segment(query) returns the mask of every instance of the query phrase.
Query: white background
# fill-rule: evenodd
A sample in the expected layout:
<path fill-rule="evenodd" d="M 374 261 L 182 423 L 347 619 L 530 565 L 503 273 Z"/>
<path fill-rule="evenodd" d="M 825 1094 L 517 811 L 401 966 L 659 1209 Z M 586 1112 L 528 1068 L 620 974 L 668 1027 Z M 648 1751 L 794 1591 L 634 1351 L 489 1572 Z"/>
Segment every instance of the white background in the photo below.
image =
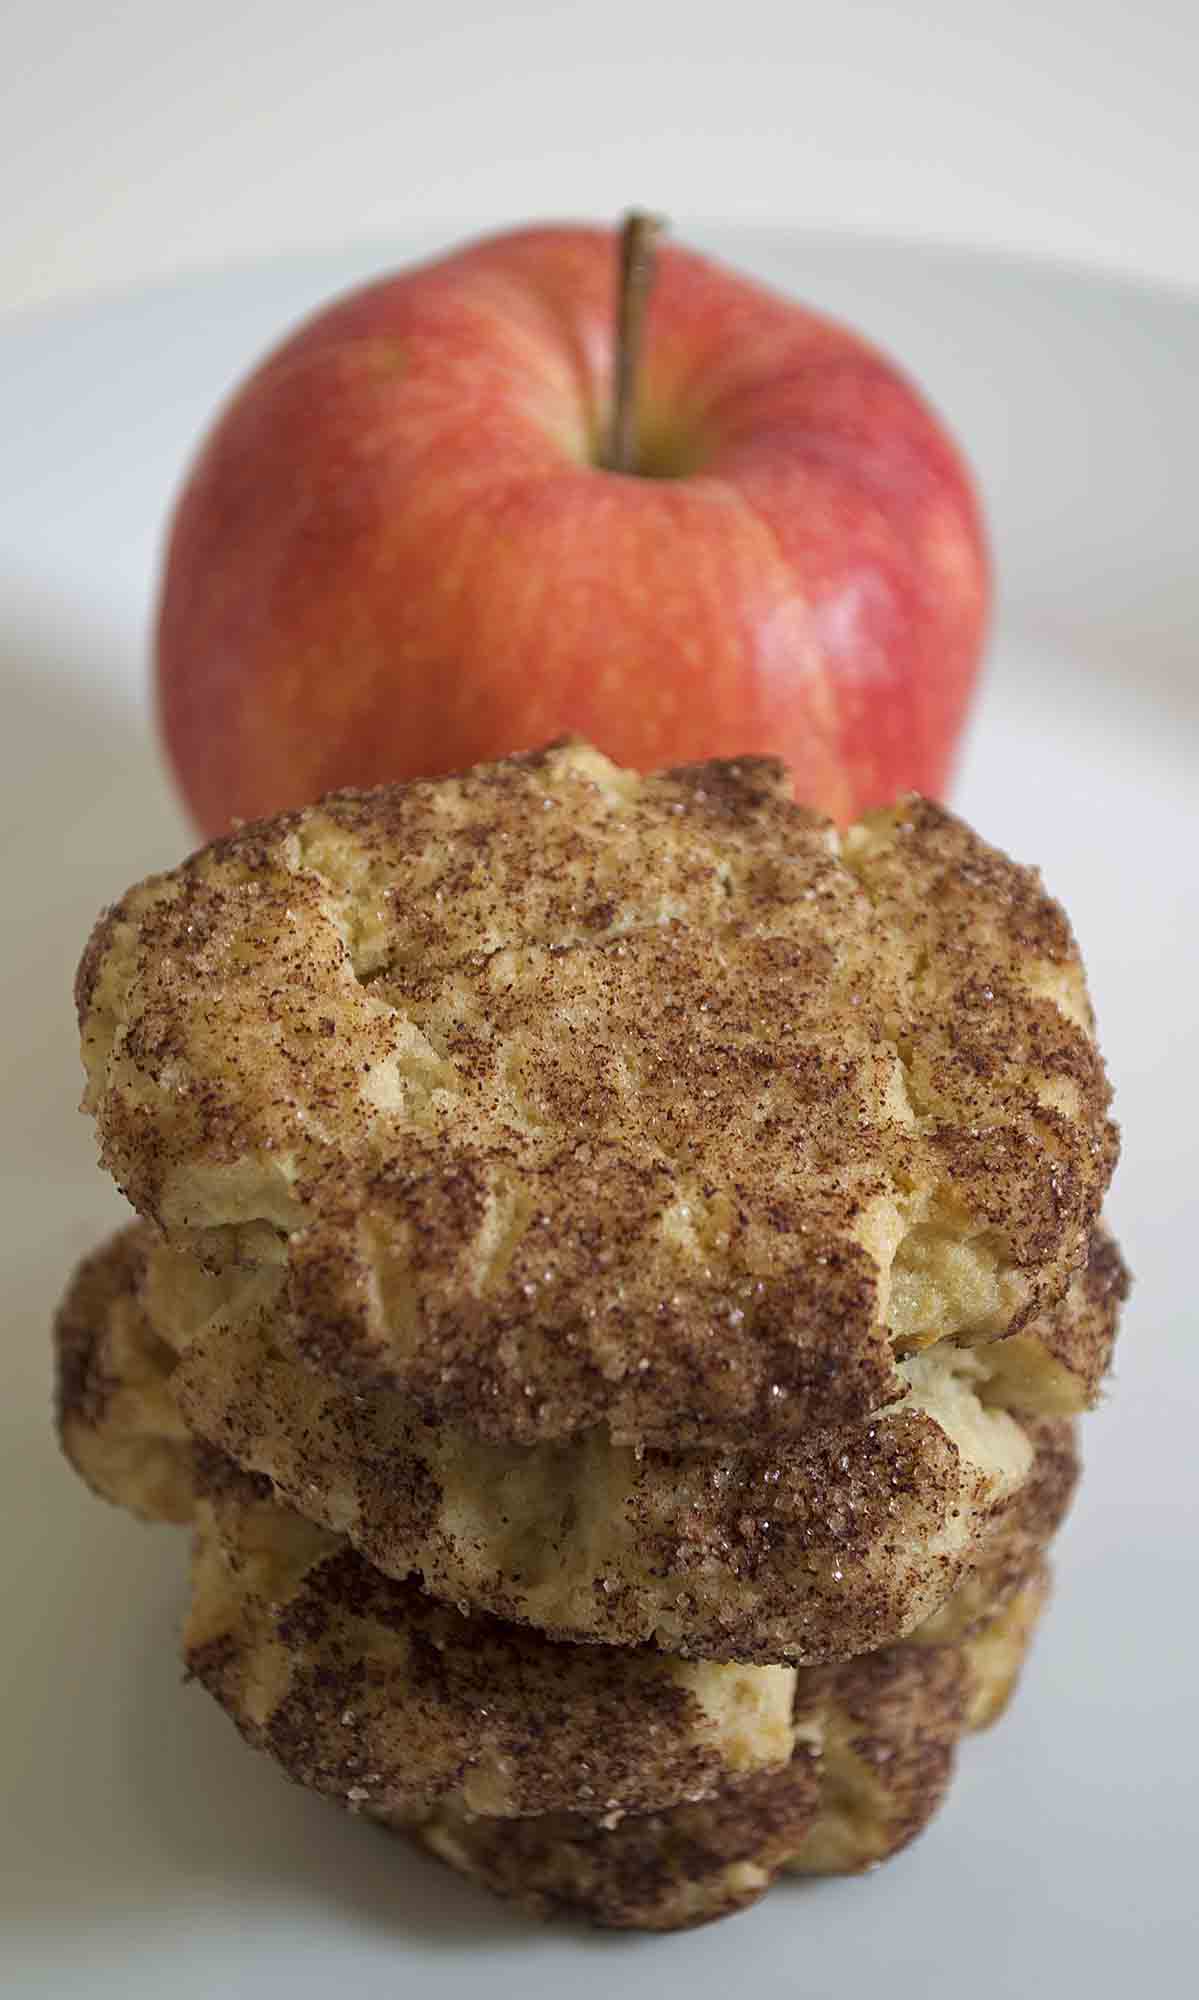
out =
<path fill-rule="evenodd" d="M 575 213 L 603 217 L 634 201 L 664 208 L 676 219 L 780 221 L 1043 252 L 1199 285 L 1199 119 L 1195 111 L 1199 37 L 1193 0 L 740 0 L 587 0 L 190 0 L 4 0 L 0 31 L 0 309 L 93 288 L 305 246 L 412 240 L 413 228 Z"/>

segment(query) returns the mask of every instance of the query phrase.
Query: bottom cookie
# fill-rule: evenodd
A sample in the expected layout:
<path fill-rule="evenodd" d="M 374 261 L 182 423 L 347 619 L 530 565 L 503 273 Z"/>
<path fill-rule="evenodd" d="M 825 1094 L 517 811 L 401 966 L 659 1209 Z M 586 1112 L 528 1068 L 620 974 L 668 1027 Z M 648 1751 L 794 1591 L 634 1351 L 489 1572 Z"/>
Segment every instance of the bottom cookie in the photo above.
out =
<path fill-rule="evenodd" d="M 664 1931 L 704 1924 L 748 1907 L 785 1871 L 808 1875 L 858 1872 L 893 1855 L 925 1828 L 946 1794 L 960 1735 L 996 1719 L 1014 1688 L 1049 1585 L 1043 1560 L 1000 1612 L 956 1645 L 901 1644 L 838 1666 L 800 1671 L 795 1755 L 783 1773 L 751 1777 L 708 1802 L 606 1821 L 562 1813 L 500 1823 L 444 1807 L 388 1820 L 450 1866 L 539 1915 L 572 1914 L 602 1926 Z"/>

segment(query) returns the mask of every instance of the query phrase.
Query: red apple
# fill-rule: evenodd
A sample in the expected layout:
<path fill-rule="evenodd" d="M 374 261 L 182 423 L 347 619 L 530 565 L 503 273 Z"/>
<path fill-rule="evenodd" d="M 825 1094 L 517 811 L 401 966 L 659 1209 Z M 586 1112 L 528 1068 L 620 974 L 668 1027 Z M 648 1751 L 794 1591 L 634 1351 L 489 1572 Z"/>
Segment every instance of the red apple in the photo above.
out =
<path fill-rule="evenodd" d="M 609 229 L 543 226 L 494 237 L 370 285 L 320 311 L 256 369 L 223 412 L 189 476 L 174 518 L 159 615 L 157 662 L 165 739 L 191 809 L 206 834 L 340 786 L 435 774 L 577 730 L 618 760 L 644 768 L 715 755 L 775 751 L 793 765 L 799 795 L 843 820 L 905 788 L 941 792 L 980 655 L 989 589 L 984 539 L 971 479 L 946 431 L 902 374 L 854 333 L 690 251 L 668 246 L 660 254 L 640 363 L 636 473 L 602 469 L 611 415 L 617 239 Z"/>

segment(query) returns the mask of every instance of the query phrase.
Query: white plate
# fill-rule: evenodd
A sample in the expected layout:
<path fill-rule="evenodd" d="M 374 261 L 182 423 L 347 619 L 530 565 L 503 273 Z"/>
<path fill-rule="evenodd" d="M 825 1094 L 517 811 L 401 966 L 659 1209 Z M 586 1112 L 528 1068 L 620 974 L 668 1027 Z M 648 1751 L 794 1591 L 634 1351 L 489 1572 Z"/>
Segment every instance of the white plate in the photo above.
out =
<path fill-rule="evenodd" d="M 89 1498 L 56 1458 L 48 1427 L 47 1319 L 70 1262 L 119 1214 L 74 1107 L 79 1082 L 69 995 L 72 968 L 97 907 L 142 872 L 177 858 L 186 836 L 156 759 L 143 695 L 146 616 L 164 509 L 199 426 L 247 361 L 299 311 L 363 272 L 362 262 L 310 261 L 236 272 L 0 326 L 0 589 L 3 1176 L 7 1383 L 0 1399 L 5 1697 L 0 1712 L 6 1807 L 0 1833 L 0 1982 L 9 1993 L 141 1996 L 476 1994 L 497 1977 L 533 1995 L 681 1992 L 706 2000 L 730 1989 L 988 2000 L 1029 1992 L 1181 1995 L 1195 1944 L 1195 1439 L 1199 1431 L 1199 1348 L 1193 1324 L 1199 962 L 1193 814 L 1199 770 L 1195 468 L 1199 460 L 1199 303 L 1041 267 L 948 253 L 748 234 L 711 245 L 871 330 L 931 386 L 983 474 L 1003 585 L 1002 619 L 957 798 L 983 832 L 1042 867 L 1073 915 L 1085 948 L 1128 1140 L 1112 1208 L 1138 1276 L 1114 1395 L 1087 1427 L 1091 1475 L 1061 1544 L 1059 1591 L 1014 1710 L 997 1733 L 966 1745 L 953 1799 L 926 1838 L 873 1879 L 778 1887 L 756 1911 L 698 1935 L 638 1941 L 533 1925 L 363 1825 L 295 1791 L 244 1747 L 206 1695 L 181 1685 L 172 1642 L 184 1592 L 182 1537 L 139 1528 Z"/>

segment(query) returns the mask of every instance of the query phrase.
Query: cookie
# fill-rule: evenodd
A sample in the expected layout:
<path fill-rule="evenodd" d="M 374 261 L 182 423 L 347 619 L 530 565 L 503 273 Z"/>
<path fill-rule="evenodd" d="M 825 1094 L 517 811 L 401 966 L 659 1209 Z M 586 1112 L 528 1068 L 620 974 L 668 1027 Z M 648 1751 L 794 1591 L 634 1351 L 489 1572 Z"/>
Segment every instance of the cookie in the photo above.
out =
<path fill-rule="evenodd" d="M 792 801 L 785 769 L 768 760 L 710 764 L 639 779 L 575 742 L 445 780 L 332 796 L 310 809 L 246 827 L 132 891 L 98 923 L 76 982 L 88 1089 L 105 1163 L 141 1212 L 209 1263 L 273 1271 L 291 1351 L 354 1392 L 399 1392 L 424 1416 L 501 1444 L 564 1441 L 604 1423 L 613 1443 L 737 1448 L 865 1419 L 902 1392 L 898 1360 L 938 1340 L 975 1346 L 1019 1331 L 1061 1299 L 1086 1249 L 1116 1152 L 1079 956 L 1064 917 L 1038 884 L 941 808 L 913 798 L 844 835 Z"/>
<path fill-rule="evenodd" d="M 713 1921 L 755 1903 L 783 1871 L 806 1875 L 859 1872 L 896 1854 L 925 1828 L 945 1796 L 962 1732 L 985 1722 L 1012 1692 L 1047 1590 L 1047 1573 L 1039 1563 L 1020 1592 L 971 1639 L 952 1646 L 921 1647 L 904 1644 L 834 1667 L 800 1671 L 796 1702 L 797 1742 L 791 1765 L 780 1774 L 755 1778 L 709 1802 L 609 1821 L 559 1813 L 506 1826 L 442 1808 L 394 1822 L 449 1865 L 540 1916 L 571 1915 L 604 1926 L 666 1931 Z"/>
<path fill-rule="evenodd" d="M 179 1354 L 170 1389 L 190 1428 L 251 1472 L 266 1475 L 289 1507 L 349 1539 L 374 1566 L 401 1579 L 416 1571 L 434 1595 L 538 1628 L 554 1638 L 656 1645 L 694 1658 L 815 1662 L 887 1645 L 936 1613 L 994 1540 L 1011 1542 L 1016 1519 L 1045 1513 L 1032 1490 L 1054 1426 L 1038 1439 L 1035 1418 L 1010 1416 L 990 1404 L 989 1349 L 962 1351 L 949 1344 L 900 1364 L 911 1385 L 901 1405 L 866 1424 L 820 1431 L 780 1452 L 670 1453 L 610 1445 L 603 1432 L 557 1447 L 491 1447 L 452 1427 L 428 1425 L 392 1394 L 358 1396 L 322 1380 L 277 1347 L 270 1311 L 230 1310 L 229 1284 L 145 1231 L 138 1294 L 150 1329 Z M 1082 1275 L 1074 1287 L 1083 1347 L 1091 1352 L 1090 1307 Z M 1053 1337 L 1068 1354 L 1067 1334 L 1055 1323 Z"/>
<path fill-rule="evenodd" d="M 344 1542 L 273 1501 L 265 1481 L 250 1481 L 227 1461 L 200 1453 L 192 1595 L 182 1643 L 187 1668 L 227 1710 L 245 1738 L 306 1787 L 383 1812 L 444 1799 L 483 1816 L 505 1819 L 557 1811 L 638 1811 L 710 1796 L 733 1777 L 786 1764 L 792 1749 L 793 1669 L 686 1663 L 654 1650 L 556 1644 L 525 1628 L 463 1613 L 373 1569 Z"/>

